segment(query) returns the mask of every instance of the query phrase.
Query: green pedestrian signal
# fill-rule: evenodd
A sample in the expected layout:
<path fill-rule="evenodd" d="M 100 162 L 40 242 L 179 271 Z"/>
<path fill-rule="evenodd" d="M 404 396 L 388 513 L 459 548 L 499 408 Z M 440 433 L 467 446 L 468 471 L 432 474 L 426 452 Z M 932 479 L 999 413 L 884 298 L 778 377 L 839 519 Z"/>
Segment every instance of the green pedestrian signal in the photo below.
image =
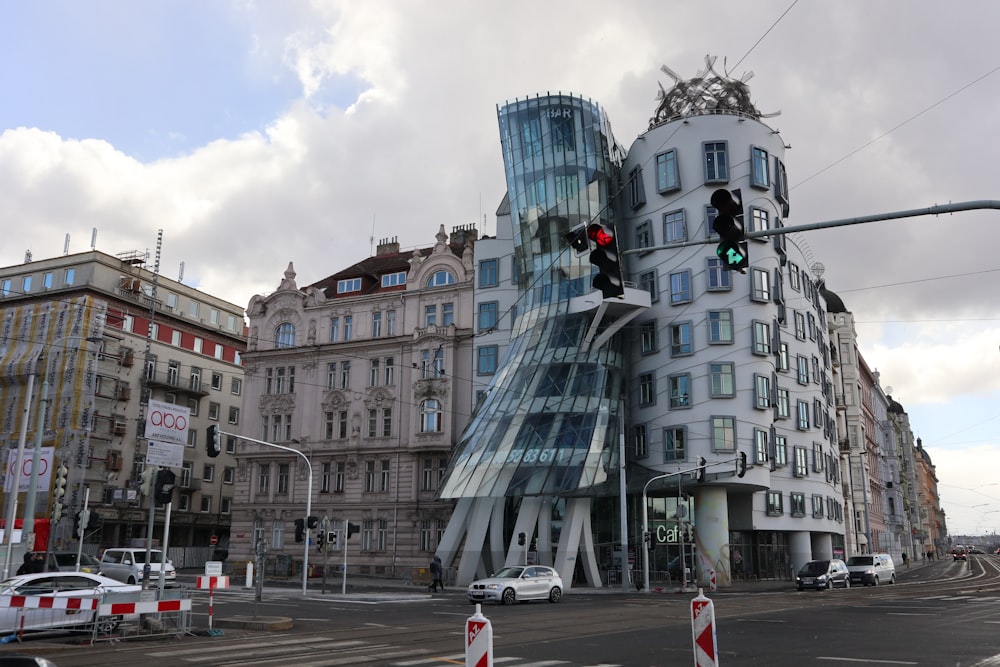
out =
<path fill-rule="evenodd" d="M 717 189 L 711 196 L 711 204 L 717 211 L 713 226 L 714 231 L 720 236 L 720 242 L 716 250 L 717 256 L 721 259 L 726 270 L 735 270 L 745 273 L 749 264 L 748 251 L 743 220 L 744 216 L 741 193 L 739 189 L 731 191 L 724 189 Z"/>

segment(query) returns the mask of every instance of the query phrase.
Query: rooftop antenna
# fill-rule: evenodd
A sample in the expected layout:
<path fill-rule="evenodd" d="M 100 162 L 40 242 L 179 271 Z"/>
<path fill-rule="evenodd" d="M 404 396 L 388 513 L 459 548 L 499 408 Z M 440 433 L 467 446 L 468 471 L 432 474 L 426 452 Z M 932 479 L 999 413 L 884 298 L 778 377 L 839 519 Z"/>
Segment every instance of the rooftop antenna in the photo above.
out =
<path fill-rule="evenodd" d="M 93 229 L 92 227 L 91 246 L 91 250 L 94 250 L 96 247 L 97 232 L 97 228 L 95 226 Z"/>
<path fill-rule="evenodd" d="M 181 261 L 179 267 L 178 282 L 181 283 L 183 282 L 185 263 L 184 261 Z"/>
<path fill-rule="evenodd" d="M 64 255 L 68 255 L 69 253 L 70 239 L 71 238 L 69 233 L 68 232 L 65 236 L 64 247 Z"/>
<path fill-rule="evenodd" d="M 375 254 L 374 238 L 375 226 L 375 214 L 373 211 L 372 224 L 372 229 L 370 237 L 370 256 L 374 256 Z"/>
<path fill-rule="evenodd" d="M 25 254 L 24 263 L 30 263 L 32 260 L 32 253 L 30 249 L 29 249 L 25 251 Z"/>

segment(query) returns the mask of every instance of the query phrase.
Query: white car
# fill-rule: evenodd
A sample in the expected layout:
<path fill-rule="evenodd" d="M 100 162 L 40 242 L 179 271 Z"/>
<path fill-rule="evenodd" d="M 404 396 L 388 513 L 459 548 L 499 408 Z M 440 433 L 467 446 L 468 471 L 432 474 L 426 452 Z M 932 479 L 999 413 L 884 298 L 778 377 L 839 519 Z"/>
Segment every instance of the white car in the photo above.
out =
<path fill-rule="evenodd" d="M 100 563 L 101 573 L 105 576 L 127 584 L 136 584 L 141 583 L 144 576 L 147 552 L 146 547 L 109 548 L 104 551 Z M 165 587 L 172 587 L 176 580 L 176 571 L 170 559 L 165 559 L 162 551 L 158 549 L 150 549 L 150 580 L 154 585 L 159 581 L 161 566 L 164 573 Z"/>
<path fill-rule="evenodd" d="M 547 600 L 554 603 L 562 598 L 563 583 L 558 573 L 552 567 L 533 565 L 507 567 L 490 577 L 472 582 L 467 589 L 469 603 L 484 602 L 494 602 L 509 605 L 522 600 Z"/>
<path fill-rule="evenodd" d="M 45 572 L 14 576 L 0 583 L 0 596 L 38 596 L 50 598 L 95 597 L 100 601 L 106 593 L 133 593 L 141 591 L 141 585 L 124 585 L 112 579 L 97 574 L 70 572 Z M 92 609 L 68 609 L 1 606 L 0 611 L 0 634 L 16 632 L 20 629 L 39 630 L 88 625 L 93 623 L 97 611 Z M 100 618 L 99 631 L 106 633 L 111 632 L 124 617 L 119 616 Z"/>

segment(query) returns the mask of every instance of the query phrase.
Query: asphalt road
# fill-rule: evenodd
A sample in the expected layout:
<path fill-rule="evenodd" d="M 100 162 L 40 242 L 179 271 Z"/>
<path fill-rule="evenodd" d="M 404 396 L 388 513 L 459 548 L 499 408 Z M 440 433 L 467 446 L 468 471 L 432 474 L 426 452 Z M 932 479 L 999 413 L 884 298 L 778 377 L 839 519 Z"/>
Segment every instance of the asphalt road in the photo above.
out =
<path fill-rule="evenodd" d="M 857 665 L 1000 666 L 1000 558 L 981 555 L 968 564 L 943 561 L 899 572 L 899 583 L 891 586 L 796 592 L 791 584 L 712 594 L 719 665 L 783 667 Z M 401 667 L 464 665 L 464 624 L 475 609 L 458 590 L 432 596 L 416 589 L 349 589 L 349 596 L 339 596 L 339 589 L 324 596 L 313 590 L 304 599 L 298 589 L 267 589 L 255 612 L 260 616 L 290 616 L 295 628 L 277 633 L 226 629 L 220 636 L 187 636 L 78 645 L 46 637 L 0 648 L 43 654 L 60 667 L 137 665 L 183 667 L 203 665 L 324 667 L 338 665 L 381 665 Z M 694 664 L 691 615 L 692 594 L 621 593 L 615 592 L 567 594 L 559 604 L 541 602 L 482 608 L 493 627 L 494 664 L 509 667 L 638 667 Z M 214 618 L 255 614 L 253 591 L 232 589 L 214 595 Z M 207 595 L 197 592 L 193 627 L 207 627 Z"/>

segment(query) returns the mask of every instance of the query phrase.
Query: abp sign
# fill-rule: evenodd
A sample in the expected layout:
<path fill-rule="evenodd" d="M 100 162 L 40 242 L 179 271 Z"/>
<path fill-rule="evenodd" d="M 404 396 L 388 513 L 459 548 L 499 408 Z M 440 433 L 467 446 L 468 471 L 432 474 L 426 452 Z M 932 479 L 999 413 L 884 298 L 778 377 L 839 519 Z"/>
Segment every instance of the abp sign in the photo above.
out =
<path fill-rule="evenodd" d="M 145 432 L 144 437 L 148 440 L 153 440 L 186 445 L 188 440 L 190 410 L 186 407 L 154 400 L 149 400 L 147 410 Z"/>

